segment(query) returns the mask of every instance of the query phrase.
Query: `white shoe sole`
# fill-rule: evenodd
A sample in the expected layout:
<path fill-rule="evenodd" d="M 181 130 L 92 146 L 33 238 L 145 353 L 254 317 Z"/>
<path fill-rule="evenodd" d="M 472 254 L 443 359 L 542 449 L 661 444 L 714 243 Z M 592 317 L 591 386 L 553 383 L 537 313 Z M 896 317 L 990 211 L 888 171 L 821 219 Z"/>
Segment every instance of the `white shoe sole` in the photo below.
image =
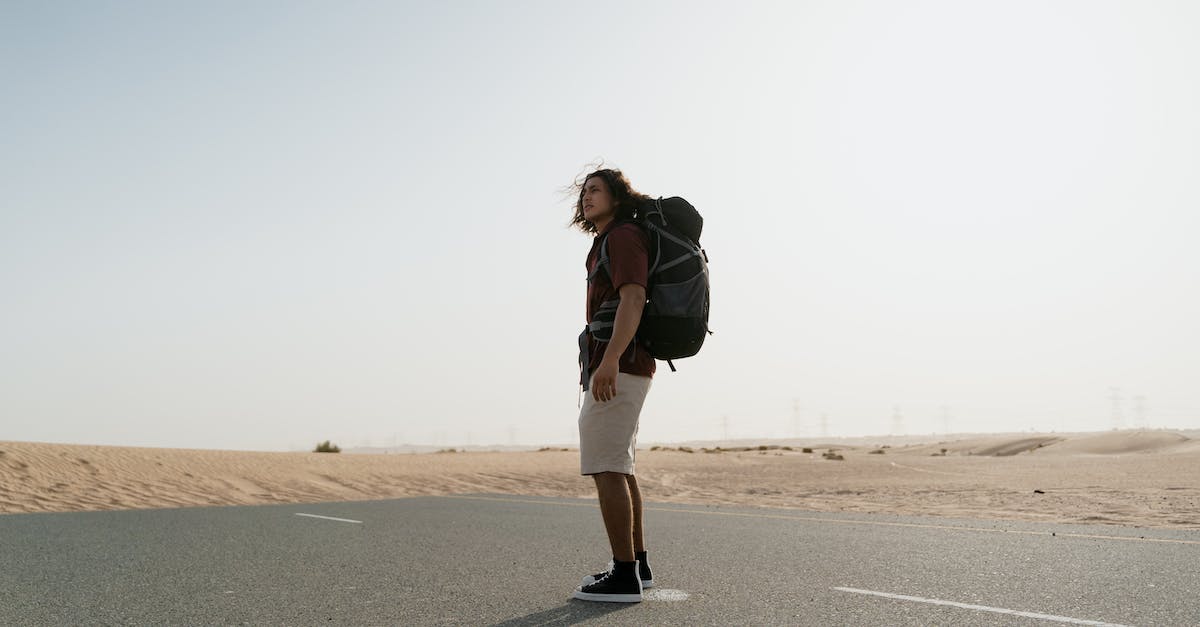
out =
<path fill-rule="evenodd" d="M 587 576 L 581 581 L 580 588 L 592 584 L 597 580 L 592 576 Z M 650 588 L 655 586 L 655 582 L 651 579 L 652 580 L 641 580 L 643 590 L 644 589 Z"/>
<path fill-rule="evenodd" d="M 590 601 L 611 602 L 622 602 L 629 603 L 640 602 L 644 599 L 641 594 L 606 594 L 588 593 L 578 590 L 573 593 L 573 598 Z"/>

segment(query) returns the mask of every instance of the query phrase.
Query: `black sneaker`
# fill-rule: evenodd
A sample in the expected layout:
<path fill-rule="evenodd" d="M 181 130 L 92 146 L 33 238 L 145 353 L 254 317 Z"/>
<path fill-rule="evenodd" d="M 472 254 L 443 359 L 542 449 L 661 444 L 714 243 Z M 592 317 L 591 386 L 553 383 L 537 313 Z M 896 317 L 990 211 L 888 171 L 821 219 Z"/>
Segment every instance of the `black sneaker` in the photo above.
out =
<path fill-rule="evenodd" d="M 600 579 L 590 584 L 581 586 L 574 592 L 573 597 L 581 600 L 611 602 L 639 602 L 643 601 L 641 580 L 637 572 L 637 561 L 632 562 L 614 562 L 613 568 L 608 573 L 603 573 Z"/>
<path fill-rule="evenodd" d="M 651 588 L 655 586 L 651 570 L 646 560 L 638 560 L 639 564 L 638 570 L 643 590 Z M 608 570 L 594 575 L 585 576 L 580 585 L 581 587 L 589 585 L 601 579 L 610 572 L 613 566 L 613 561 L 610 560 L 607 566 Z"/>

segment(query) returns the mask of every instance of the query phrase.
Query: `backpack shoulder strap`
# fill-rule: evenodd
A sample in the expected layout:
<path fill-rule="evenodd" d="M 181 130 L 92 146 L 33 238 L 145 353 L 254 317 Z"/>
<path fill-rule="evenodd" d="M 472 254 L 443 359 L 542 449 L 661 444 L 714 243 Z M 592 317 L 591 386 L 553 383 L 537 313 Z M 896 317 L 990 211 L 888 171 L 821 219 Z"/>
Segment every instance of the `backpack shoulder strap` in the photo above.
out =
<path fill-rule="evenodd" d="M 598 260 L 595 270 L 586 278 L 589 282 L 602 270 L 607 274 L 610 261 L 607 244 L 609 233 L 600 236 L 601 240 Z M 623 224 L 634 224 L 645 230 L 644 226 L 636 220 L 621 220 L 612 226 L 613 229 Z"/>
<path fill-rule="evenodd" d="M 599 256 L 594 270 L 588 275 L 587 280 L 590 283 L 594 277 L 598 275 L 602 271 L 608 274 L 608 267 L 610 262 L 608 254 L 607 241 L 607 233 L 601 237 Z"/>

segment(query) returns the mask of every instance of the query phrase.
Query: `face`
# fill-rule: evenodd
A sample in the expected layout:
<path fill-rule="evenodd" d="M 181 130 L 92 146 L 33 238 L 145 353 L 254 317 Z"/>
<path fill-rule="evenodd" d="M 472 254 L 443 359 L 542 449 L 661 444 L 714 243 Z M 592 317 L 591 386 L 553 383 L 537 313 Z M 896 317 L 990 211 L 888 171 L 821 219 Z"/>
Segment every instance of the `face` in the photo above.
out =
<path fill-rule="evenodd" d="M 603 221 L 613 215 L 615 210 L 615 203 L 605 180 L 599 176 L 594 176 L 586 180 L 582 193 L 583 217 L 594 224 L 598 221 Z"/>

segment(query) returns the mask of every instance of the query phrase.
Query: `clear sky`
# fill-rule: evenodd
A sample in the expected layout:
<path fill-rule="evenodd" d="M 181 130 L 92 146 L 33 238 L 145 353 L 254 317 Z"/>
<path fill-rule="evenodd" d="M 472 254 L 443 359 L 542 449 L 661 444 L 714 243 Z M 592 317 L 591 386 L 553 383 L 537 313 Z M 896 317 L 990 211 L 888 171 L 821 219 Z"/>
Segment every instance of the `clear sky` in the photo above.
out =
<path fill-rule="evenodd" d="M 0 11 L 0 439 L 180 447 L 290 450 L 330 438 L 343 445 L 570 443 L 577 437 L 576 335 L 583 324 L 587 236 L 566 229 L 572 202 L 561 190 L 598 159 L 622 169 L 645 194 L 686 197 L 703 213 L 713 289 L 712 335 L 701 354 L 658 373 L 642 418 L 641 441 L 817 435 L 823 418 L 831 435 L 1200 426 L 1200 42 L 1200 5 L 1190 2 L 1019 1 L 829 2 L 9 2 Z"/>

